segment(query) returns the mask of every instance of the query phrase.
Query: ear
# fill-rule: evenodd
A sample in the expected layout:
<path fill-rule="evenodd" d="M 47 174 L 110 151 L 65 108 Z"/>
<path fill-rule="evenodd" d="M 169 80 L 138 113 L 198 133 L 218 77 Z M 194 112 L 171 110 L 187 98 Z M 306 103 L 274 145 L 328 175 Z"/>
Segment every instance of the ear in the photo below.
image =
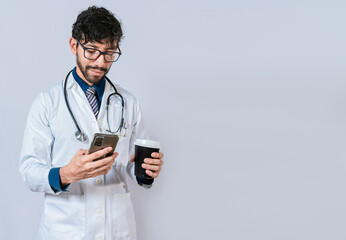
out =
<path fill-rule="evenodd" d="M 69 41 L 70 48 L 71 52 L 75 55 L 77 54 L 77 42 L 75 38 L 71 37 Z"/>

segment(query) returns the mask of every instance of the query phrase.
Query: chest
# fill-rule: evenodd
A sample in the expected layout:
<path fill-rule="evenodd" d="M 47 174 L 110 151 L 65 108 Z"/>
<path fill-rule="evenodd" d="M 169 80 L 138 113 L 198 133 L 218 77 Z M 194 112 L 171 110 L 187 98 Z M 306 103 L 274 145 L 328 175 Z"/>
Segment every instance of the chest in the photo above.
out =
<path fill-rule="evenodd" d="M 52 151 L 52 163 L 56 166 L 61 166 L 68 163 L 68 162 L 75 154 L 80 149 L 89 149 L 94 135 L 96 133 L 109 133 L 109 131 L 116 132 L 123 121 L 126 128 L 126 135 L 120 137 L 115 151 L 119 153 L 119 162 L 127 163 L 129 156 L 129 144 L 133 129 L 133 122 L 135 122 L 133 111 L 132 110 L 131 101 L 124 100 L 124 104 L 118 99 L 114 97 L 107 98 L 111 93 L 105 92 L 99 111 L 97 118 L 95 117 L 94 112 L 86 96 L 81 90 L 77 92 L 71 92 L 68 96 L 68 103 L 72 112 L 70 113 L 66 104 L 63 92 L 61 92 L 61 95 L 55 103 L 50 116 L 50 128 L 54 137 L 54 142 Z M 86 141 L 79 141 L 76 137 L 76 133 L 78 130 L 76 124 L 86 137 Z M 76 123 L 73 120 L 72 113 L 75 119 Z M 123 104 L 125 108 L 121 108 Z M 109 103 L 107 106 L 107 100 Z"/>

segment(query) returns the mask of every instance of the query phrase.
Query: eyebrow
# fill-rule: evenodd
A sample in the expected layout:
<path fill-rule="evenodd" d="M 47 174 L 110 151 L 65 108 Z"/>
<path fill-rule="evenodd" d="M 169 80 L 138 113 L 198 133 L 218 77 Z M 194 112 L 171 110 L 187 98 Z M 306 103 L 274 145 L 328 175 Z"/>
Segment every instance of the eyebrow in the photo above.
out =
<path fill-rule="evenodd" d="M 97 46 L 96 46 L 92 44 L 90 45 L 83 45 L 88 48 L 93 48 L 97 49 Z M 89 44 L 89 43 L 88 42 L 88 44 Z"/>
<path fill-rule="evenodd" d="M 97 46 L 92 44 L 88 45 L 83 45 L 87 48 L 93 48 L 97 50 L 98 50 Z M 108 50 L 115 51 L 117 50 L 117 46 L 116 48 L 114 47 L 108 47 L 107 46 L 106 51 Z"/>

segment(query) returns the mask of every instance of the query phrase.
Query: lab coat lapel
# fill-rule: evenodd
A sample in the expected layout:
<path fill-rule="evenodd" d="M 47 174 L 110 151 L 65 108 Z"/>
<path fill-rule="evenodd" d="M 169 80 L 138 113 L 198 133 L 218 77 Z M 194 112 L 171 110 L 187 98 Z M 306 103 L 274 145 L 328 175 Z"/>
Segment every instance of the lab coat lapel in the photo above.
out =
<path fill-rule="evenodd" d="M 85 94 L 81 88 L 75 80 L 71 74 L 68 80 L 67 87 L 67 95 L 73 115 L 75 116 L 76 120 L 80 127 L 82 131 L 86 131 L 92 127 L 92 132 L 88 132 L 89 138 L 93 136 L 93 132 L 99 132 L 99 128 L 94 114 L 89 102 L 86 97 Z"/>
<path fill-rule="evenodd" d="M 105 83 L 105 87 L 102 99 L 100 108 L 99 109 L 99 120 L 101 117 L 102 119 L 104 115 L 105 117 L 106 112 L 107 100 L 108 96 L 112 93 L 112 88 L 106 79 Z"/>

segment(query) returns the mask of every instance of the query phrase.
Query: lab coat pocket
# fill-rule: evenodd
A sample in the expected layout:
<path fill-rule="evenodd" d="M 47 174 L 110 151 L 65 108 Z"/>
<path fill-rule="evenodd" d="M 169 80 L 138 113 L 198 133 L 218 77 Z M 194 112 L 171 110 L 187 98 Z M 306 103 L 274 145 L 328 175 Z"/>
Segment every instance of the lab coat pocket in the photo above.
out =
<path fill-rule="evenodd" d="M 120 239 L 125 240 L 136 240 L 136 228 L 134 214 L 129 191 L 128 193 L 114 194 L 112 206 L 112 218 L 113 222 L 112 227 L 112 233 L 116 240 Z"/>
<path fill-rule="evenodd" d="M 56 195 L 46 194 L 45 198 L 44 211 L 44 231 L 45 239 L 53 240 L 58 239 L 80 240 L 84 237 L 85 233 L 85 212 L 84 195 L 72 194 L 66 194 Z"/>

